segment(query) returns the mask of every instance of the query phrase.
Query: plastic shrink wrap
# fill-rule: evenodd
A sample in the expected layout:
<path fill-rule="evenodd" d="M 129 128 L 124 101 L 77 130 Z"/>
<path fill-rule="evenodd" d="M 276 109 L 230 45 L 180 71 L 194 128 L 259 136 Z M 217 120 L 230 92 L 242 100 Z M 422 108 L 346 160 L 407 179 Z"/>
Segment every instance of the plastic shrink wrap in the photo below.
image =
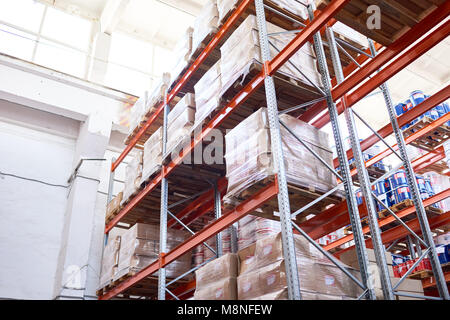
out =
<path fill-rule="evenodd" d="M 175 57 L 175 62 L 173 68 L 171 69 L 172 83 L 177 80 L 183 70 L 188 66 L 192 52 L 192 46 L 193 28 L 189 26 L 185 33 L 182 37 L 177 43 L 174 49 Z"/>
<path fill-rule="evenodd" d="M 181 99 L 171 111 L 168 116 L 168 138 L 166 151 L 171 152 L 177 145 L 181 141 L 186 140 L 190 137 L 190 133 L 194 123 L 195 119 L 195 99 L 194 94 L 188 93 Z"/>
<path fill-rule="evenodd" d="M 100 289 L 106 286 L 116 273 L 118 264 L 120 244 L 121 236 L 115 236 L 110 239 L 104 248 L 103 254 L 102 265 L 100 280 Z"/>
<path fill-rule="evenodd" d="M 282 247 L 281 236 L 279 232 L 277 235 L 266 237 L 257 241 L 254 245 L 250 246 L 239 252 L 240 268 L 240 273 L 238 277 L 238 299 L 257 299 L 262 296 L 279 292 L 287 287 L 285 271 L 285 264 Z M 330 298 L 339 299 L 356 297 L 361 293 L 359 287 L 339 269 L 334 265 L 313 246 L 299 235 L 294 235 L 294 241 L 296 252 L 297 265 L 301 289 L 310 292 L 310 299 L 317 299 L 317 294 L 324 295 L 330 295 Z M 346 266 L 355 277 L 359 276 L 358 272 L 350 267 Z"/>
<path fill-rule="evenodd" d="M 217 32 L 219 25 L 218 21 L 219 19 L 219 15 L 217 7 L 217 0 L 208 0 L 202 8 L 200 13 L 195 20 L 194 24 L 193 41 L 193 53 L 197 50 L 201 44 L 209 34 Z"/>
<path fill-rule="evenodd" d="M 197 83 L 194 87 L 195 95 L 195 104 L 196 108 L 195 117 L 195 128 L 214 110 L 220 106 L 221 96 L 220 92 L 222 87 L 220 65 L 220 60 L 210 68 Z"/>
<path fill-rule="evenodd" d="M 225 136 L 226 148 L 225 156 L 226 166 L 226 175 L 228 179 L 228 190 L 223 202 L 235 205 L 237 201 L 236 198 L 241 192 L 257 182 L 275 173 L 270 151 L 270 134 L 268 129 L 267 108 L 261 108 L 240 123 Z M 309 151 L 293 136 L 283 127 L 281 127 L 281 135 L 286 171 L 286 176 L 288 183 L 314 191 L 326 192 L 336 185 L 336 180 L 330 171 Z M 280 116 L 280 120 L 332 167 L 332 153 L 328 146 L 328 138 L 327 134 L 294 117 L 285 114 Z"/>
<path fill-rule="evenodd" d="M 140 97 L 135 103 L 131 109 L 129 120 L 129 123 L 128 134 L 131 134 L 140 123 L 142 119 L 144 112 L 146 108 L 146 104 L 148 92 L 145 92 L 144 96 Z"/>
<path fill-rule="evenodd" d="M 135 193 L 140 186 L 142 173 L 142 151 L 137 151 L 135 155 L 131 157 L 131 161 L 127 165 L 125 171 L 125 176 L 123 194 L 123 198 L 121 202 L 121 205 L 128 201 L 129 197 Z"/>
<path fill-rule="evenodd" d="M 235 300 L 237 292 L 236 287 L 236 279 L 238 272 L 238 260 L 236 254 L 229 253 L 224 255 L 221 257 L 210 262 L 196 271 L 196 290 L 194 294 L 194 300 Z"/>
<path fill-rule="evenodd" d="M 271 3 L 292 13 L 303 19 L 307 19 L 307 13 L 306 8 L 301 3 L 307 5 L 309 1 L 305 0 L 270 0 Z M 239 0 L 217 0 L 217 3 L 219 15 L 219 22 L 223 23 L 225 19 L 230 13 L 230 11 L 234 8 L 239 4 Z"/>
<path fill-rule="evenodd" d="M 122 235 L 119 256 L 118 272 L 116 277 L 120 277 L 130 272 L 136 272 L 146 267 L 158 259 L 159 253 L 159 234 L 160 230 L 159 225 L 154 225 L 137 223 L 124 234 Z M 166 274 L 168 278 L 174 278 L 184 273 L 190 269 L 191 265 L 191 251 L 180 257 L 180 258 L 166 266 Z M 187 233 L 181 230 L 168 229 L 167 236 L 167 251 L 170 251 L 184 241 L 188 237 Z"/>
<path fill-rule="evenodd" d="M 149 96 L 148 99 L 147 103 L 144 110 L 144 114 L 149 114 L 155 112 L 156 110 L 164 101 L 165 94 L 167 90 L 170 83 L 171 76 L 170 73 L 165 72 L 167 73 L 163 73 L 162 78 L 157 84 Z"/>
<path fill-rule="evenodd" d="M 142 176 L 141 183 L 146 180 L 154 173 L 160 170 L 162 163 L 162 129 L 161 127 L 156 130 L 144 144 L 143 159 L 143 163 Z"/>
<path fill-rule="evenodd" d="M 256 19 L 255 15 L 249 15 L 244 21 L 233 33 L 221 47 L 221 76 L 222 86 L 221 93 L 226 92 L 231 85 L 237 80 L 246 76 L 249 72 L 251 65 L 255 62 L 262 64 L 261 52 Z M 306 84 L 312 86 L 311 82 L 317 86 L 322 86 L 319 73 L 317 69 L 315 56 L 311 43 L 306 43 L 303 47 L 294 54 L 278 71 L 283 74 Z M 270 38 L 271 43 L 276 47 L 270 46 L 271 56 L 273 57 L 289 43 L 295 36 L 293 33 L 282 33 Z M 285 31 L 285 30 L 267 22 L 267 27 L 268 33 L 277 33 Z"/>
<path fill-rule="evenodd" d="M 281 231 L 280 222 L 251 215 L 248 215 L 242 219 L 238 223 L 238 250 L 241 250 L 246 247 L 254 243 L 258 240 L 270 235 L 276 234 Z"/>

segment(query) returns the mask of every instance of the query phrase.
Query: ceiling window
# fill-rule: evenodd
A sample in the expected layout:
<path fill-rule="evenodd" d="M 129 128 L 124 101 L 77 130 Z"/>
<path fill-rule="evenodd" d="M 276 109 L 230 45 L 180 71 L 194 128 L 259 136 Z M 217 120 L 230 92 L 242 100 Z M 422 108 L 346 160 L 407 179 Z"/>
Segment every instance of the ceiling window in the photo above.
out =
<path fill-rule="evenodd" d="M 37 33 L 39 30 L 43 14 L 45 9 L 44 5 L 33 0 L 0 0 L 0 21 L 6 22 L 6 23 L 18 26 L 26 30 Z"/>
<path fill-rule="evenodd" d="M 32 59 L 33 52 L 36 42 L 37 37 L 8 26 L 0 24 L 0 52 L 9 55 L 25 60 L 31 61 Z"/>

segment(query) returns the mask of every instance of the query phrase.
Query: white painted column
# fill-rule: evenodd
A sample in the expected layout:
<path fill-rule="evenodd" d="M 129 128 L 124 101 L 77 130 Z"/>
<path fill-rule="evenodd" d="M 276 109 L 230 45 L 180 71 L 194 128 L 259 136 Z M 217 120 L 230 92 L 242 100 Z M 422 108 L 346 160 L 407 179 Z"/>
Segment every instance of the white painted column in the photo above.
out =
<path fill-rule="evenodd" d="M 95 290 L 97 289 L 101 267 L 102 238 L 104 223 L 104 212 L 97 210 L 97 195 L 101 166 L 101 161 L 84 161 L 80 167 L 76 176 L 69 190 L 67 207 L 65 215 L 64 228 L 62 233 L 61 246 L 56 277 L 54 295 L 56 299 L 87 299 L 95 297 Z M 105 113 L 95 110 L 81 126 L 76 148 L 73 164 L 74 169 L 82 158 L 103 158 L 109 141 L 112 124 L 112 120 Z M 99 213 L 103 213 L 101 217 L 97 217 Z"/>

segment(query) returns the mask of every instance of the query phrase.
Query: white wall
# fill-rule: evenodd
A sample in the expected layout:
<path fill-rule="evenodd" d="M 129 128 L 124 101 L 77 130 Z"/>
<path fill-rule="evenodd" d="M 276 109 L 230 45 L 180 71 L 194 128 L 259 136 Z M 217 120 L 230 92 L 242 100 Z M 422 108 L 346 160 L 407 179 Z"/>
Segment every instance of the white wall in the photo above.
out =
<path fill-rule="evenodd" d="M 67 188 L 47 185 L 42 183 L 0 174 L 0 258 L 0 298 L 37 299 L 52 299 L 54 281 L 67 198 Z M 75 146 L 75 138 L 80 122 L 35 110 L 0 100 L 0 150 L 2 150 L 0 160 L 0 172 L 65 186 L 71 172 Z"/>

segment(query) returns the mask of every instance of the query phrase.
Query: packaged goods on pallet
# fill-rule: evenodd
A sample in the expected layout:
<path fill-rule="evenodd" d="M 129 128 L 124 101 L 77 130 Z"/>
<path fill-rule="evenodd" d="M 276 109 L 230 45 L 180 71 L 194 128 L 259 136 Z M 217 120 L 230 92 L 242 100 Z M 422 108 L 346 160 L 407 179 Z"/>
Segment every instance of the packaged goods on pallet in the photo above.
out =
<path fill-rule="evenodd" d="M 133 132 L 140 123 L 142 119 L 146 105 L 147 97 L 148 93 L 146 91 L 144 95 L 145 96 L 140 97 L 135 103 L 131 109 L 129 120 L 129 123 L 128 134 L 134 133 Z"/>
<path fill-rule="evenodd" d="M 143 163 L 142 176 L 141 183 L 149 178 L 153 173 L 158 172 L 161 167 L 162 163 L 162 127 L 159 127 L 150 137 L 144 144 L 143 159 Z"/>
<path fill-rule="evenodd" d="M 194 87 L 195 95 L 195 103 L 196 107 L 195 118 L 195 127 L 197 127 L 212 111 L 217 109 L 220 105 L 221 97 L 220 93 L 222 86 L 221 81 L 220 60 L 211 67 L 197 83 Z"/>
<path fill-rule="evenodd" d="M 237 292 L 236 287 L 236 278 L 238 274 L 238 259 L 236 254 L 228 253 L 219 258 L 212 261 L 199 269 L 195 272 L 196 278 L 196 290 L 194 294 L 194 300 L 235 300 Z"/>
<path fill-rule="evenodd" d="M 268 129 L 267 108 L 261 108 L 240 123 L 225 136 L 226 148 L 225 158 L 226 162 L 226 175 L 228 179 L 228 190 L 224 199 L 224 203 L 236 204 L 237 197 L 244 190 L 256 183 L 274 174 L 273 164 L 270 152 L 270 134 Z M 336 180 L 330 171 L 290 133 L 283 126 L 281 129 L 282 145 L 286 170 L 286 176 L 288 183 L 311 190 L 325 192 L 332 188 L 336 185 Z M 328 146 L 328 135 L 308 124 L 291 116 L 285 114 L 280 116 L 280 120 L 301 139 L 325 161 L 332 167 L 332 153 Z"/>
<path fill-rule="evenodd" d="M 192 47 L 193 31 L 194 31 L 192 27 L 188 27 L 185 33 L 182 37 L 177 43 L 174 49 L 175 57 L 175 62 L 174 66 L 171 70 L 172 82 L 177 80 L 183 70 L 188 66 L 192 52 Z"/>
<path fill-rule="evenodd" d="M 125 176 L 123 194 L 123 198 L 121 202 L 121 205 L 125 204 L 133 194 L 137 191 L 141 184 L 142 168 L 142 161 L 143 159 L 141 151 L 137 151 L 135 155 L 132 157 L 131 161 L 127 164 L 125 172 Z"/>
<path fill-rule="evenodd" d="M 277 295 L 287 287 L 285 271 L 285 263 L 282 246 L 281 233 L 258 240 L 255 244 L 238 252 L 240 263 L 240 267 L 238 279 L 238 299 L 257 299 L 273 293 Z M 316 294 L 329 295 L 333 299 L 353 298 L 357 297 L 361 290 L 348 277 L 313 246 L 302 237 L 298 235 L 294 235 L 294 240 L 298 272 L 302 290 L 309 292 L 309 299 L 316 299 Z M 349 272 L 358 277 L 357 271 L 347 266 Z"/>
<path fill-rule="evenodd" d="M 202 8 L 200 13 L 197 17 L 194 23 L 193 42 L 193 53 L 197 50 L 202 42 L 210 35 L 214 34 L 218 30 L 219 24 L 219 15 L 217 7 L 217 0 L 208 0 Z"/>
<path fill-rule="evenodd" d="M 281 231 L 281 226 L 279 222 L 269 219 L 249 215 L 239 220 L 238 225 L 238 250 L 241 250 L 246 247 L 267 236 L 275 234 Z"/>
<path fill-rule="evenodd" d="M 433 172 L 426 172 L 423 176 L 425 179 L 426 184 L 427 182 L 427 187 L 428 197 L 430 197 L 441 192 L 450 189 L 450 177 Z M 434 207 L 439 208 L 446 212 L 450 210 L 450 198 L 446 198 L 446 199 L 434 204 Z"/>
<path fill-rule="evenodd" d="M 307 5 L 309 1 L 303 0 L 271 0 L 270 2 L 276 6 L 280 8 L 284 9 L 303 19 L 307 19 L 307 14 L 306 7 L 301 4 Z M 231 10 L 239 4 L 239 0 L 217 0 L 217 4 L 219 13 L 219 21 L 224 24 L 226 16 L 229 16 Z"/>
<path fill-rule="evenodd" d="M 110 238 L 108 242 L 104 248 L 102 262 L 102 266 L 100 280 L 100 288 L 104 288 L 110 282 L 117 271 L 118 264 L 119 258 L 119 253 L 121 237 L 117 235 Z"/>
<path fill-rule="evenodd" d="M 242 77 L 247 75 L 253 63 L 256 62 L 262 63 L 260 43 L 259 42 L 258 29 L 255 15 L 249 15 L 244 21 L 221 47 L 221 69 L 222 93 L 226 92 L 235 81 Z M 305 84 L 311 87 L 310 81 L 317 86 L 321 86 L 320 74 L 317 69 L 315 55 L 311 44 L 307 43 L 299 50 L 280 68 L 278 72 L 290 78 Z M 282 33 L 270 38 L 270 41 L 276 48 L 270 45 L 271 57 L 278 54 L 277 48 L 281 51 L 296 35 L 289 33 Z M 267 29 L 269 33 L 276 33 L 285 31 L 285 30 L 267 22 Z"/>
<path fill-rule="evenodd" d="M 366 37 L 348 26 L 340 22 L 336 22 L 333 26 L 332 28 L 339 38 L 346 40 L 351 44 L 355 45 L 359 48 L 367 48 L 368 46 L 368 42 L 367 37 Z"/>
<path fill-rule="evenodd" d="M 119 278 L 127 274 L 139 271 L 158 259 L 159 255 L 159 235 L 160 229 L 159 225 L 154 225 L 138 223 L 121 236 L 121 244 L 119 254 L 119 258 L 118 271 L 115 278 Z M 189 252 L 165 267 L 167 277 L 174 278 L 184 273 L 190 269 L 191 263 L 191 252 Z M 181 230 L 168 229 L 167 234 L 167 251 L 170 251 L 184 241 L 188 237 L 187 233 Z"/>
<path fill-rule="evenodd" d="M 190 133 L 195 120 L 195 101 L 194 94 L 188 93 L 183 97 L 171 111 L 168 116 L 168 137 L 166 151 L 170 152 L 182 141 L 187 141 L 190 137 Z"/>
<path fill-rule="evenodd" d="M 170 73 L 163 73 L 162 79 L 160 81 L 152 92 L 148 99 L 148 101 L 145 110 L 144 109 L 145 115 L 149 113 L 154 112 L 159 105 L 164 102 L 164 98 L 170 83 L 171 76 Z"/>
<path fill-rule="evenodd" d="M 105 219 L 107 220 L 119 210 L 121 201 L 122 201 L 123 196 L 123 192 L 119 192 L 107 205 L 107 207 Z"/>
<path fill-rule="evenodd" d="M 437 245 L 450 245 L 450 232 L 447 232 L 447 233 L 439 235 L 434 238 L 434 243 Z"/>

